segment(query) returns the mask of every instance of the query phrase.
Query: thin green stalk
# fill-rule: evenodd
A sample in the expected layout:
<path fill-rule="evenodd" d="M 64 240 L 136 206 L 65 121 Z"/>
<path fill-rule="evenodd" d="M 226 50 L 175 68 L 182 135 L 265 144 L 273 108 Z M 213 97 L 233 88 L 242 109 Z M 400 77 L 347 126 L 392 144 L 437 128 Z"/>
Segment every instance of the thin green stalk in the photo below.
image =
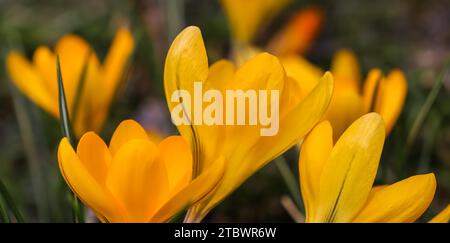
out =
<path fill-rule="evenodd" d="M 57 57 L 57 74 L 58 88 L 59 108 L 61 127 L 63 135 L 68 139 L 70 144 L 74 147 L 74 142 L 71 130 L 69 115 L 67 105 L 62 76 L 62 73 L 60 65 L 60 60 L 58 55 Z M 74 200 L 72 205 L 72 209 L 74 220 L 77 223 L 84 222 L 84 213 L 80 204 L 75 194 L 74 195 Z"/>
<path fill-rule="evenodd" d="M 406 144 L 407 152 L 415 140 L 430 110 L 439 93 L 439 92 L 442 87 L 444 82 L 448 75 L 450 68 L 450 59 L 445 64 L 443 69 L 426 99 L 419 112 L 416 118 L 408 135 Z"/>
<path fill-rule="evenodd" d="M 10 223 L 11 221 L 9 217 L 8 213 L 6 209 L 6 206 L 1 196 L 0 198 L 0 216 L 1 222 L 6 223 Z"/>
<path fill-rule="evenodd" d="M 38 115 L 36 107 L 31 104 L 12 84 L 12 82 L 5 82 L 10 92 L 14 106 L 14 110 L 18 125 L 26 157 L 27 167 L 31 181 L 31 185 L 33 196 L 36 206 L 37 218 L 43 221 L 48 221 L 53 217 L 51 208 L 55 208 L 55 201 L 52 193 L 48 193 L 49 188 L 52 186 L 51 182 L 53 169 L 49 163 L 50 159 L 48 147 L 44 146 L 45 142 L 42 135 L 41 122 Z M 17 50 L 23 50 L 22 41 L 20 35 L 14 31 L 7 31 L 4 33 L 0 33 L 0 35 L 7 37 L 7 46 L 12 47 Z"/>
<path fill-rule="evenodd" d="M 24 97 L 20 95 L 16 88 L 12 86 L 10 82 L 7 83 L 13 100 L 14 109 L 16 116 L 26 156 L 27 165 L 31 181 L 31 186 L 33 190 L 33 196 L 36 203 L 37 215 L 39 219 L 45 221 L 50 219 L 50 200 L 49 196 L 46 192 L 49 185 L 48 181 L 49 167 L 44 163 L 49 161 L 45 159 L 48 154 L 44 147 L 41 144 L 40 137 L 37 133 L 36 125 L 38 119 L 29 107 L 29 102 Z"/>
<path fill-rule="evenodd" d="M 303 208 L 303 205 L 302 200 L 300 196 L 299 184 L 296 179 L 294 175 L 288 165 L 284 157 L 282 156 L 281 156 L 276 159 L 275 158 L 275 163 L 288 189 L 298 208 Z"/>
<path fill-rule="evenodd" d="M 185 9 L 184 7 L 185 3 L 184 0 L 167 0 L 166 2 L 165 0 L 167 12 L 168 19 L 167 17 L 169 43 L 171 42 L 180 31 L 181 29 L 184 25 L 184 13 Z"/>
<path fill-rule="evenodd" d="M 60 116 L 61 128 L 63 135 L 64 136 L 68 139 L 70 144 L 74 147 L 74 142 L 71 129 L 69 115 L 67 103 L 64 88 L 60 64 L 60 60 L 58 55 L 57 58 L 57 67 L 58 87 L 59 109 Z"/>
<path fill-rule="evenodd" d="M 23 217 L 16 205 L 9 192 L 1 179 L 0 180 L 0 194 L 4 200 L 5 202 L 11 210 L 18 223 L 23 223 L 25 222 Z"/>

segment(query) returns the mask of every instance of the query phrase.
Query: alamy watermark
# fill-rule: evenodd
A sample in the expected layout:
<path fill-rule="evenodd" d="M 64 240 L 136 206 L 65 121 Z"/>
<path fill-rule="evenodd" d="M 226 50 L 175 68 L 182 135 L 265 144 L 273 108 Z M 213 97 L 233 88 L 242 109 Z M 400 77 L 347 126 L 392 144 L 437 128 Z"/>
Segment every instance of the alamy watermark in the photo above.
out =
<path fill-rule="evenodd" d="M 235 89 L 225 90 L 224 94 L 220 90 L 212 89 L 203 92 L 203 82 L 194 82 L 193 87 L 193 100 L 189 91 L 185 90 L 175 90 L 171 96 L 171 102 L 177 103 L 171 111 L 172 122 L 176 125 L 206 125 L 210 126 L 217 125 L 228 125 L 226 126 L 241 125 L 260 126 L 260 136 L 274 136 L 278 133 L 279 127 L 279 90 L 245 90 Z M 205 107 L 203 103 L 208 103 Z"/>

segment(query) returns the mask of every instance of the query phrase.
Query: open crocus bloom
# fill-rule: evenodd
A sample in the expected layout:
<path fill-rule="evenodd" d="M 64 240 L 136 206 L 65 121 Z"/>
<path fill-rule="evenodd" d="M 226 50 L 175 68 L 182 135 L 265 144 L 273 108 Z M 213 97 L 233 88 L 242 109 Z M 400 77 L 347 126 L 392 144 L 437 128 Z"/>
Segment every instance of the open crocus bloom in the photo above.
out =
<path fill-rule="evenodd" d="M 168 52 L 165 65 L 164 82 L 167 101 L 170 111 L 180 103 L 171 101 L 172 94 L 178 90 L 185 90 L 192 94 L 194 82 L 202 82 L 204 89 L 213 89 L 225 94 L 225 90 L 241 90 L 245 92 L 249 90 L 278 90 L 280 99 L 279 108 L 279 129 L 277 134 L 273 136 L 260 136 L 260 125 L 179 125 L 178 129 L 181 134 L 190 143 L 194 156 L 194 178 L 205 170 L 213 162 L 223 154 L 225 161 L 225 170 L 224 175 L 216 190 L 190 210 L 188 220 L 193 221 L 199 221 L 216 205 L 232 192 L 256 171 L 298 142 L 321 118 L 327 109 L 333 89 L 333 79 L 331 73 L 326 73 L 311 92 L 304 99 L 296 96 L 299 91 L 296 81 L 286 76 L 282 65 L 276 57 L 266 53 L 259 54 L 238 68 L 231 62 L 224 60 L 219 61 L 209 67 L 207 56 L 200 30 L 196 27 L 188 27 L 177 36 Z M 245 117 L 249 117 L 249 112 L 247 108 Z"/>
<path fill-rule="evenodd" d="M 389 134 L 398 118 L 402 110 L 407 92 L 407 82 L 402 71 L 398 69 L 392 70 L 385 78 L 379 69 L 372 69 L 368 74 L 362 89 L 360 83 L 361 76 L 358 62 L 354 54 L 348 50 L 341 50 L 336 53 L 332 63 L 331 71 L 335 80 L 335 87 L 331 103 L 324 118 L 329 121 L 333 128 L 335 142 L 352 122 L 364 114 L 371 112 L 376 112 L 381 115 L 385 123 L 386 133 Z M 301 80 L 300 86 L 303 93 L 308 93 L 316 84 L 323 72 L 319 69 L 302 58 L 297 56 L 289 56 L 282 59 L 282 62 L 286 70 L 287 74 L 297 80 Z"/>
<path fill-rule="evenodd" d="M 87 42 L 78 36 L 70 34 L 62 37 L 57 43 L 53 52 L 47 46 L 41 46 L 36 49 L 31 62 L 26 59 L 23 55 L 13 51 L 9 53 L 6 60 L 7 68 L 10 77 L 19 90 L 27 96 L 40 107 L 55 117 L 59 117 L 56 66 L 56 54 L 60 57 L 66 97 L 75 132 L 78 137 L 87 131 L 100 131 L 108 112 L 110 103 L 125 69 L 126 65 L 134 47 L 133 37 L 127 29 L 121 28 L 117 32 L 103 65 L 98 59 L 95 53 Z"/>
<path fill-rule="evenodd" d="M 302 146 L 299 160 L 300 176 L 300 184 L 306 212 L 306 222 L 414 222 L 422 215 L 432 201 L 436 188 L 436 182 L 434 174 L 415 175 L 391 185 L 373 186 L 383 146 L 385 135 L 385 130 L 382 118 L 377 113 L 369 113 L 356 120 L 333 145 L 332 128 L 328 121 L 320 122 L 306 138 Z M 444 212 L 435 218 L 435 222 L 449 221 L 450 212 Z"/>
<path fill-rule="evenodd" d="M 201 199 L 213 189 L 223 175 L 223 159 L 218 159 L 214 163 L 195 179 L 191 181 L 192 169 L 192 155 L 188 144 L 181 136 L 173 136 L 165 139 L 157 145 L 150 141 L 144 129 L 137 122 L 130 120 L 126 120 L 119 125 L 112 137 L 109 147 L 94 132 L 89 132 L 83 135 L 75 152 L 66 138 L 61 140 L 58 151 L 58 159 L 61 172 L 71 189 L 84 204 L 91 208 L 102 222 L 166 222 L 185 208 Z"/>

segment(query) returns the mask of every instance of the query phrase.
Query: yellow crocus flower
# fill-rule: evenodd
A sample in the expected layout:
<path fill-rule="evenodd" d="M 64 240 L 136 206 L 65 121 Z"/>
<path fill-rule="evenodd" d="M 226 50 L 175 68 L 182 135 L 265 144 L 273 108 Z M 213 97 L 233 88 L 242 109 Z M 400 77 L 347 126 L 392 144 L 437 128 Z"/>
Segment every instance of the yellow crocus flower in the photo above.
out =
<path fill-rule="evenodd" d="M 335 79 L 335 87 L 331 103 L 324 118 L 331 123 L 334 131 L 334 139 L 336 140 L 354 120 L 361 116 L 370 112 L 376 112 L 381 115 L 385 123 L 386 134 L 389 134 L 398 118 L 402 110 L 407 92 L 407 81 L 402 71 L 398 69 L 393 70 L 385 77 L 379 69 L 372 69 L 368 74 L 363 88 L 360 83 L 361 77 L 359 65 L 356 56 L 350 50 L 340 50 L 335 54 L 331 67 L 331 71 Z M 308 93 L 316 84 L 323 72 L 318 68 L 299 56 L 290 55 L 282 58 L 282 62 L 288 75 L 299 81 L 299 85 L 304 95 Z"/>
<path fill-rule="evenodd" d="M 232 55 L 234 60 L 237 64 L 241 64 L 255 55 L 260 52 L 253 44 L 256 34 L 273 18 L 283 9 L 293 1 L 291 0 L 221 0 L 220 3 L 225 12 L 230 26 L 232 41 Z M 313 41 L 319 32 L 324 18 L 321 9 L 314 6 L 301 9 L 293 14 L 286 24 L 281 27 L 269 41 L 265 49 L 269 50 L 272 54 L 279 56 L 283 56 L 287 54 L 303 54 L 309 49 Z"/>
<path fill-rule="evenodd" d="M 301 9 L 293 15 L 293 17 L 288 21 L 286 25 L 282 27 L 268 43 L 268 49 L 272 53 L 278 56 L 282 56 L 294 54 L 303 54 L 310 48 L 322 25 L 324 17 L 321 9 L 314 6 Z"/>
<path fill-rule="evenodd" d="M 311 92 L 307 96 L 300 98 L 296 95 L 299 91 L 299 87 L 293 79 L 287 77 L 283 67 L 277 57 L 266 53 L 259 54 L 239 67 L 226 60 L 221 60 L 209 66 L 206 52 L 200 30 L 196 27 L 191 26 L 183 30 L 174 40 L 168 52 L 165 64 L 164 81 L 167 102 L 171 111 L 179 103 L 170 101 L 174 91 L 182 89 L 192 94 L 194 82 L 202 82 L 203 86 L 224 92 L 224 90 L 279 90 L 280 95 L 279 114 L 279 130 L 275 136 L 260 136 L 260 125 L 179 125 L 178 129 L 182 136 L 188 140 L 194 154 L 194 177 L 199 174 L 222 154 L 225 160 L 225 170 L 224 175 L 216 189 L 190 210 L 188 221 L 199 221 L 215 206 L 259 169 L 297 143 L 321 118 L 327 109 L 333 89 L 333 79 L 331 73 L 326 73 Z"/>
<path fill-rule="evenodd" d="M 64 178 L 71 189 L 84 204 L 91 208 L 102 222 L 166 222 L 185 208 L 199 200 L 213 189 L 223 175 L 223 159 L 218 159 L 198 177 L 192 180 L 192 157 L 188 143 L 180 136 L 167 137 L 156 146 L 149 138 L 145 130 L 136 122 L 132 120 L 126 120 L 121 123 L 115 131 L 108 147 L 101 138 L 93 132 L 89 132 L 83 135 L 79 142 L 75 152 L 66 137 L 61 140 L 58 151 L 59 167 Z"/>
<path fill-rule="evenodd" d="M 434 217 L 428 222 L 430 223 L 449 223 L 450 221 L 450 203 L 447 207 Z"/>
<path fill-rule="evenodd" d="M 238 0 L 221 0 L 220 2 L 225 11 L 229 21 L 232 34 L 235 40 L 241 43 L 250 43 L 259 29 L 279 12 L 293 0 L 244 0 L 246 1 Z"/>
<path fill-rule="evenodd" d="M 356 120 L 348 128 L 334 145 L 332 127 L 328 121 L 324 121 L 318 124 L 306 138 L 301 149 L 299 162 L 300 184 L 306 212 L 306 222 L 414 222 L 423 214 L 431 202 L 435 193 L 436 181 L 434 174 L 416 175 L 390 185 L 373 186 L 385 138 L 385 131 L 383 119 L 376 113 L 369 113 Z M 450 213 L 443 212 L 435 221 L 440 222 L 448 220 Z"/>
<path fill-rule="evenodd" d="M 35 51 L 31 62 L 21 54 L 13 50 L 6 57 L 6 65 L 9 75 L 15 86 L 31 100 L 43 109 L 55 117 L 59 117 L 56 66 L 56 55 L 60 56 L 62 72 L 64 82 L 65 92 L 71 117 L 76 119 L 72 121 L 76 135 L 81 136 L 84 132 L 92 130 L 98 132 L 101 128 L 107 115 L 112 98 L 124 72 L 126 65 L 134 47 L 134 41 L 130 32 L 125 28 L 120 28 L 117 32 L 109 51 L 102 65 L 95 53 L 87 42 L 80 37 L 72 34 L 66 35 L 59 39 L 53 52 L 48 46 L 39 46 Z M 79 98 L 76 115 L 74 114 L 76 97 L 78 91 L 82 94 Z M 82 90 L 78 90 L 80 86 L 83 70 L 85 70 L 85 78 Z"/>

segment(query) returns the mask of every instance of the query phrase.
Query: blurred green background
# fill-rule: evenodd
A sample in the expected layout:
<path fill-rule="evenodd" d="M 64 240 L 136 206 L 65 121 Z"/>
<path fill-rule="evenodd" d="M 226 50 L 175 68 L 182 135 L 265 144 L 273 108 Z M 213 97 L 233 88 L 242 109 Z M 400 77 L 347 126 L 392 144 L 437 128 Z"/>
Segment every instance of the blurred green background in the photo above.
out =
<path fill-rule="evenodd" d="M 124 24 L 130 26 L 137 43 L 126 87 L 118 93 L 111 110 L 107 125 L 102 134 L 104 138 L 109 138 L 112 131 L 122 119 L 135 118 L 148 129 L 165 135 L 176 133 L 176 129 L 171 125 L 163 94 L 162 79 L 164 58 L 172 39 L 186 25 L 196 25 L 201 28 L 211 62 L 228 56 L 230 45 L 230 36 L 228 24 L 218 2 L 213 0 L 130 0 L 62 1 L 0 0 L 0 176 L 26 219 L 32 222 L 71 222 L 71 197 L 58 173 L 56 157 L 56 146 L 61 136 L 58 122 L 33 104 L 12 86 L 6 74 L 4 60 L 9 49 L 18 49 L 30 57 L 37 46 L 43 44 L 51 46 L 64 34 L 75 33 L 86 39 L 103 59 L 117 27 Z M 441 84 L 437 83 L 439 74 L 450 71 L 444 67 L 450 56 L 450 0 L 382 0 L 378 1 L 336 0 L 305 1 L 296 0 L 265 28 L 259 31 L 256 42 L 262 45 L 267 42 L 272 33 L 283 25 L 295 11 L 312 4 L 320 6 L 325 12 L 326 19 L 322 31 L 306 56 L 312 62 L 327 70 L 334 52 L 342 47 L 352 49 L 359 58 L 364 75 L 371 67 L 379 67 L 385 72 L 397 67 L 402 69 L 408 78 L 409 86 L 405 107 L 392 133 L 387 139 L 376 183 L 391 183 L 418 173 L 434 172 L 438 180 L 438 188 L 434 201 L 422 220 L 427 221 L 450 202 L 450 79 L 446 77 Z M 255 175 L 209 215 L 206 221 L 219 222 L 293 222 L 279 201 L 282 196 L 290 194 L 275 164 L 271 163 Z M 297 178 L 298 151 L 293 149 L 284 156 Z M 437 96 L 431 93 L 433 86 Z M 432 105 L 428 110 L 425 102 Z"/>

